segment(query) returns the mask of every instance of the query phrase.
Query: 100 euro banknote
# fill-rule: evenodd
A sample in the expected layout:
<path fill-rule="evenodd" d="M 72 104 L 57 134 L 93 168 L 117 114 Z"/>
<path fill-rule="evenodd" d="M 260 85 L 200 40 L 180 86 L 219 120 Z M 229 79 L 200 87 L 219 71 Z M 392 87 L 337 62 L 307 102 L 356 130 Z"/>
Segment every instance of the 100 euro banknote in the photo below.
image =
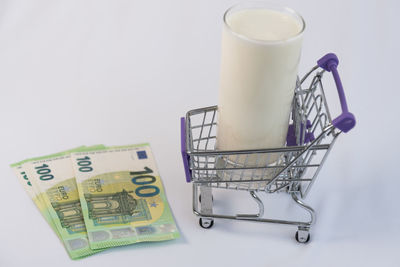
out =
<path fill-rule="evenodd" d="M 42 159 L 48 157 L 55 157 L 64 155 L 69 153 L 72 151 L 77 151 L 85 147 L 83 146 L 70 150 L 57 153 L 51 155 L 34 158 L 24 160 L 10 165 L 20 183 L 25 191 L 32 200 L 42 215 L 50 226 L 60 239 L 61 238 L 54 223 L 49 214 L 44 201 L 40 195 L 37 188 L 35 188 L 29 178 L 27 173 L 23 167 L 23 165 L 29 162 Z M 105 146 L 100 146 L 103 147 Z"/>
<path fill-rule="evenodd" d="M 34 189 L 36 190 L 36 197 L 42 202 L 45 212 L 51 219 L 68 253 L 72 259 L 77 259 L 91 255 L 98 252 L 90 248 L 80 205 L 80 201 L 70 157 L 70 152 L 59 155 L 46 157 L 26 163 L 22 166 L 29 177 Z M 105 146 L 98 146 L 87 148 L 80 148 L 73 151 L 89 150 L 103 148 Z"/>
<path fill-rule="evenodd" d="M 172 239 L 180 237 L 167 201 L 159 174 L 149 145 L 140 145 L 108 148 L 104 150 L 71 153 L 71 157 L 79 192 L 83 214 L 91 248 L 96 249 L 129 244 L 146 241 L 159 241 Z"/>
<path fill-rule="evenodd" d="M 50 226 L 60 239 L 61 241 L 61 238 L 54 223 L 50 216 L 50 215 L 47 211 L 45 203 L 40 199 L 34 190 L 31 182 L 30 181 L 26 172 L 22 166 L 22 165 L 27 162 L 21 162 L 13 164 L 11 166 L 17 178 L 26 192 L 32 200 L 42 215 Z"/>

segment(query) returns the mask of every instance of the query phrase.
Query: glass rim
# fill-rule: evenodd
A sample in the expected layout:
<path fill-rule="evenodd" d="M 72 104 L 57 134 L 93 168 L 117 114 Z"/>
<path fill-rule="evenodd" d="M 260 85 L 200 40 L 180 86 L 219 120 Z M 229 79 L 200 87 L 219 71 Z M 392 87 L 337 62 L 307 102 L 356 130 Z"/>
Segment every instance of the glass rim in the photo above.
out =
<path fill-rule="evenodd" d="M 248 2 L 244 2 L 236 4 L 227 9 L 224 14 L 223 17 L 224 26 L 228 28 L 231 33 L 238 37 L 247 41 L 253 42 L 261 44 L 274 44 L 286 42 L 293 40 L 297 38 L 302 35 L 305 29 L 306 25 L 304 20 L 302 16 L 298 12 L 291 8 L 281 5 L 273 3 L 257 1 L 250 1 Z M 291 15 L 301 22 L 301 30 L 295 35 L 285 39 L 279 40 L 265 40 L 253 38 L 249 37 L 234 30 L 232 28 L 227 21 L 227 17 L 230 12 L 236 8 L 241 8 L 241 10 L 262 8 L 267 9 L 273 10 L 279 12 L 286 11 L 286 13 Z M 260 6 L 250 6 L 252 4 L 256 4 Z"/>

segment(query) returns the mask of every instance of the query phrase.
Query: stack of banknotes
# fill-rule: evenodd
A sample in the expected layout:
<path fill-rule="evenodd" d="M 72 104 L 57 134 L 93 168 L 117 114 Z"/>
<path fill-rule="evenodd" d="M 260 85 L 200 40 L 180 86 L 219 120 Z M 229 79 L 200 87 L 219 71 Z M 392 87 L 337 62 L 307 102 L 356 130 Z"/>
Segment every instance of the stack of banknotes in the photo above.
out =
<path fill-rule="evenodd" d="M 21 183 L 40 211 L 43 216 L 60 239 L 72 259 L 79 259 L 102 251 L 110 247 L 126 245 L 139 242 L 171 240 L 180 236 L 170 210 L 149 144 L 141 144 L 116 147 L 106 147 L 102 145 L 87 147 L 81 147 L 51 155 L 29 159 L 11 165 Z"/>

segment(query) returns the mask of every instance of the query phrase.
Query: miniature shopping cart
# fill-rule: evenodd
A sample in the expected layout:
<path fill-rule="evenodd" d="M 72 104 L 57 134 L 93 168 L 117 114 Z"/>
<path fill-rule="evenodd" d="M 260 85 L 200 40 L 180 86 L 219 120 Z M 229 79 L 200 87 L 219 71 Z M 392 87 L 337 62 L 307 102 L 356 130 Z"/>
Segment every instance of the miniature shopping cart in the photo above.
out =
<path fill-rule="evenodd" d="M 336 139 L 341 132 L 347 132 L 355 126 L 355 117 L 348 110 L 343 89 L 337 69 L 338 59 L 334 54 L 330 53 L 318 60 L 317 65 L 308 72 L 301 80 L 297 80 L 290 119 L 286 147 L 251 150 L 225 151 L 216 150 L 217 112 L 217 106 L 202 108 L 187 112 L 186 118 L 181 118 L 181 138 L 182 154 L 187 182 L 193 182 L 193 212 L 200 217 L 199 222 L 202 228 L 212 228 L 215 219 L 229 219 L 293 225 L 298 227 L 295 237 L 298 242 L 305 243 L 310 240 L 310 228 L 315 220 L 315 213 L 313 209 L 302 201 L 307 195 L 312 186 Z M 230 215 L 213 213 L 212 188 L 221 188 L 233 190 L 246 190 L 257 203 L 259 209 L 257 214 L 238 214 Z M 264 205 L 259 196 L 260 192 L 272 193 L 279 192 L 285 192 L 289 194 L 295 203 L 307 211 L 310 217 L 308 221 L 298 221 L 264 218 Z M 342 114 L 333 120 L 327 104 L 322 81 L 323 75 L 327 71 L 332 73 L 338 92 L 342 110 Z"/>

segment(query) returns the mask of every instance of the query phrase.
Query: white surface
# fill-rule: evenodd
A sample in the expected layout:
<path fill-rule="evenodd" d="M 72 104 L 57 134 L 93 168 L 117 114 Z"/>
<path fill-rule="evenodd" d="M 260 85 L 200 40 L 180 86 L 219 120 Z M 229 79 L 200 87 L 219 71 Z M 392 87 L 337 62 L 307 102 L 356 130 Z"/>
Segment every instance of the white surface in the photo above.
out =
<path fill-rule="evenodd" d="M 339 138 L 307 200 L 317 210 L 318 220 L 313 230 L 312 241 L 309 245 L 298 245 L 293 238 L 295 227 L 218 220 L 212 230 L 201 230 L 191 210 L 191 185 L 185 183 L 179 149 L 179 118 L 189 109 L 216 104 L 219 68 L 222 13 L 236 1 L 38 1 L 4 1 L 0 1 L 0 72 L 1 160 L 0 199 L 2 209 L 0 223 L 0 266 L 159 266 L 295 266 L 399 266 L 400 215 L 397 194 L 400 186 L 398 170 L 399 127 L 398 108 L 399 99 L 398 80 L 399 58 L 398 1 L 284 1 L 304 16 L 307 23 L 300 72 L 304 74 L 325 52 L 336 51 L 341 61 L 339 68 L 351 111 L 357 116 L 358 124 L 352 132 Z M 24 192 L 8 165 L 13 162 L 78 146 L 102 143 L 109 145 L 139 143 L 146 141 L 151 142 L 172 209 L 182 234 L 181 239 L 173 242 L 136 245 L 112 249 L 80 261 L 72 261 Z M 265 209 L 272 214 L 292 211 L 287 201 L 283 201 L 283 208 L 278 209 L 276 200 Z M 338 108 L 336 91 L 327 94 L 332 106 Z M 237 205 L 238 199 L 233 202 L 217 197 L 216 203 Z"/>

